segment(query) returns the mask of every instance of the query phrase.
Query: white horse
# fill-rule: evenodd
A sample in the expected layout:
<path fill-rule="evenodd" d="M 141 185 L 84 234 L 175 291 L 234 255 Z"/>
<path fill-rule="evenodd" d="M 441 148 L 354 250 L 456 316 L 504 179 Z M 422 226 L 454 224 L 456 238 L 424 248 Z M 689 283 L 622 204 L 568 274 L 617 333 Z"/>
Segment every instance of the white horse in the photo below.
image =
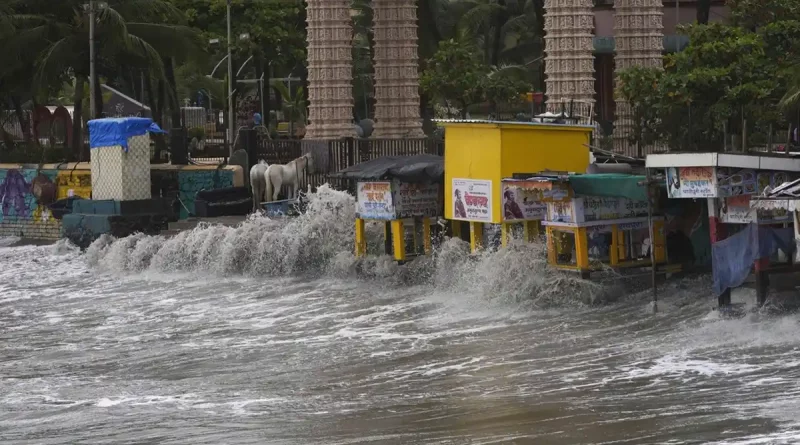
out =
<path fill-rule="evenodd" d="M 250 171 L 250 180 L 253 202 L 253 210 L 254 212 L 258 211 L 261 202 L 267 201 L 268 197 L 266 193 L 267 189 L 265 179 L 265 174 L 269 166 L 264 160 L 260 160 L 259 163 L 253 166 Z"/>
<path fill-rule="evenodd" d="M 305 176 L 308 171 L 313 169 L 314 164 L 313 157 L 308 153 L 292 161 L 285 165 L 270 165 L 267 169 L 265 174 L 266 186 L 266 195 L 274 201 L 277 201 L 282 186 L 286 185 L 291 187 L 291 192 L 288 199 L 296 199 L 299 190 L 300 178 Z"/>

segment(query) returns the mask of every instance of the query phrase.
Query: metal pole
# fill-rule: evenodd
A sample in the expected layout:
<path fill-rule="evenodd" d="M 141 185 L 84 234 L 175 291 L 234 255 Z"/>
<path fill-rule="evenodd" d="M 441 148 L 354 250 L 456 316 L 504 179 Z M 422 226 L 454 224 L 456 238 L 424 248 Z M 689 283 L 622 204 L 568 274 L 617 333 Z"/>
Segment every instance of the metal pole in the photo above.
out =
<path fill-rule="evenodd" d="M 96 70 L 95 49 L 95 0 L 89 0 L 89 31 L 90 39 L 89 43 L 90 47 L 90 119 L 95 119 L 97 115 L 95 96 L 96 93 L 95 88 Z"/>
<path fill-rule="evenodd" d="M 648 209 L 648 221 L 650 241 L 651 278 L 652 284 L 653 313 L 657 313 L 658 311 L 657 283 L 655 249 L 655 243 L 653 217 L 653 198 L 651 194 L 652 189 L 651 184 L 651 178 L 650 169 L 646 169 L 646 180 Z"/>
<path fill-rule="evenodd" d="M 232 40 L 231 17 L 231 0 L 227 0 L 227 19 L 228 69 L 228 112 L 229 116 L 228 129 L 229 155 L 233 155 L 234 148 L 233 144 L 234 140 L 234 125 L 233 92 L 233 87 L 234 81 L 233 72 L 232 49 L 231 44 Z"/>
<path fill-rule="evenodd" d="M 265 91 L 264 90 L 265 86 L 264 81 L 264 74 L 262 71 L 262 75 L 260 81 L 261 86 L 260 97 L 260 104 L 262 119 L 262 126 L 266 121 L 267 123 L 267 116 L 265 116 L 265 108 L 264 95 Z M 269 126 L 268 125 L 264 125 L 268 130 Z"/>

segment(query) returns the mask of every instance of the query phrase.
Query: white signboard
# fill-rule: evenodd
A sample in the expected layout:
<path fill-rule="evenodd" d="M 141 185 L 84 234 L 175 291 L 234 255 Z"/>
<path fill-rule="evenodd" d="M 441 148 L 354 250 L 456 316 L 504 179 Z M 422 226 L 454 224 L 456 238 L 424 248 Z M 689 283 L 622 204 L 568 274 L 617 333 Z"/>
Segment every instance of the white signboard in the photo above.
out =
<path fill-rule="evenodd" d="M 452 211 L 453 219 L 478 222 L 492 222 L 492 181 L 454 178 L 452 181 Z"/>
<path fill-rule="evenodd" d="M 391 182 L 359 182 L 357 190 L 357 209 L 358 217 L 364 219 L 390 220 L 395 219 L 395 211 L 392 196 L 392 186 Z"/>
<path fill-rule="evenodd" d="M 717 181 L 716 172 L 714 167 L 669 167 L 667 170 L 667 176 L 668 196 L 671 198 L 708 198 L 717 196 Z"/>

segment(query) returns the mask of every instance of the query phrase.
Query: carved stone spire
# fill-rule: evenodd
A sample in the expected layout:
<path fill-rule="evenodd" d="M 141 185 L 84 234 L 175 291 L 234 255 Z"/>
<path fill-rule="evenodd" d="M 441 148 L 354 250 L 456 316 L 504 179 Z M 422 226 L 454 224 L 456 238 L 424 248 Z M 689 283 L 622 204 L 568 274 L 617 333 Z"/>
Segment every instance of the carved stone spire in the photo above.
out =
<path fill-rule="evenodd" d="M 310 123 L 307 129 L 305 138 L 315 140 L 355 137 L 355 127 L 353 123 L 352 44 L 353 35 L 350 0 L 307 0 L 308 60 L 309 116 Z"/>
<path fill-rule="evenodd" d="M 593 19 L 592 0 L 545 0 L 545 61 L 547 109 L 552 112 L 560 112 L 563 108 L 568 111 L 572 102 L 573 113 L 585 118 L 589 118 L 595 101 L 594 59 L 593 52 Z"/>
<path fill-rule="evenodd" d="M 636 66 L 647 67 L 663 68 L 663 7 L 662 0 L 614 0 L 614 7 L 615 12 L 614 21 L 615 45 L 616 46 L 615 67 L 616 72 Z M 637 156 L 636 147 L 631 146 L 630 137 L 633 131 L 634 123 L 630 104 L 618 98 L 616 102 L 616 118 L 614 134 L 614 150 Z M 641 147 L 641 155 L 652 151 L 654 147 Z"/>
<path fill-rule="evenodd" d="M 419 75 L 416 0 L 373 0 L 374 20 L 374 58 L 375 80 L 375 136 L 386 138 L 414 138 L 423 137 L 420 114 Z"/>

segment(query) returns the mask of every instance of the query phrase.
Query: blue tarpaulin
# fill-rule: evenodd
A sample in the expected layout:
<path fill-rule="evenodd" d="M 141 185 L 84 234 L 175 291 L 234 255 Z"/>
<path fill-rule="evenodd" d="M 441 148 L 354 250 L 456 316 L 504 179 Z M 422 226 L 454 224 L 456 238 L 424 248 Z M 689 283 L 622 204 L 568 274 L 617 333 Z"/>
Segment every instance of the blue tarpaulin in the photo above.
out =
<path fill-rule="evenodd" d="M 793 252 L 793 228 L 772 228 L 751 223 L 738 233 L 724 240 L 714 243 L 712 247 L 713 289 L 716 295 L 721 295 L 726 289 L 740 286 L 747 278 L 755 261 L 760 258 L 768 258 L 780 249 L 789 255 Z"/>
<path fill-rule="evenodd" d="M 122 146 L 126 152 L 128 149 L 128 139 L 135 136 L 141 136 L 148 132 L 155 133 L 165 133 L 158 125 L 148 118 L 135 118 L 116 118 L 98 119 L 89 121 L 88 125 L 91 149 L 101 147 Z"/>

